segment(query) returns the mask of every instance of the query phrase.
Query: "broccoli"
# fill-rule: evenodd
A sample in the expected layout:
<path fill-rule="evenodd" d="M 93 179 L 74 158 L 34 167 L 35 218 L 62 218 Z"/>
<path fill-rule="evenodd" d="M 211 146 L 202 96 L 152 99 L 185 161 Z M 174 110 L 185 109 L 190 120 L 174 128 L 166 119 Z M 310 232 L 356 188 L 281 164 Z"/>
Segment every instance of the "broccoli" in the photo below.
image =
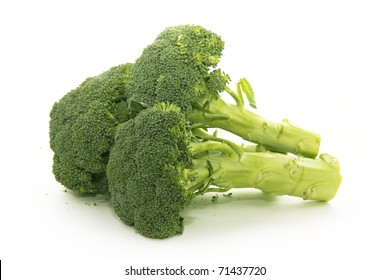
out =
<path fill-rule="evenodd" d="M 128 225 L 133 225 L 140 234 L 152 238 L 165 238 L 183 233 L 183 219 L 179 214 L 190 202 L 193 197 L 210 192 L 226 192 L 234 188 L 252 188 L 276 195 L 290 195 L 312 200 L 327 201 L 334 197 L 341 182 L 338 161 L 330 155 L 322 154 L 316 159 L 305 158 L 271 152 L 258 152 L 252 147 L 246 149 L 229 141 L 210 135 L 200 128 L 195 128 L 188 123 L 187 118 L 177 105 L 166 103 L 158 103 L 139 112 L 136 117 L 120 125 L 116 132 L 115 143 L 111 151 L 107 169 L 107 174 L 113 207 L 118 216 Z"/>
<path fill-rule="evenodd" d="M 54 177 L 67 188 L 82 194 L 109 194 L 116 213 L 124 223 L 134 226 L 137 232 L 151 238 L 165 238 L 183 233 L 182 210 L 189 205 L 194 197 L 210 193 L 226 193 L 235 188 L 250 188 L 274 195 L 289 195 L 311 200 L 328 201 L 334 197 L 341 182 L 340 168 L 337 159 L 327 154 L 322 154 L 317 158 L 320 141 L 319 135 L 292 125 L 286 119 L 279 123 L 271 122 L 245 108 L 243 103 L 248 102 L 251 107 L 256 108 L 253 90 L 246 78 L 239 80 L 234 91 L 228 85 L 230 77 L 217 67 L 225 44 L 218 35 L 199 26 L 184 25 L 165 29 L 144 51 L 134 64 L 128 63 L 114 67 L 98 76 L 89 78 L 54 104 L 50 114 L 50 146 L 54 153 L 53 162 Z M 233 133 L 255 144 L 246 147 L 207 133 L 207 128 L 220 128 Z M 220 95 L 224 91 L 230 95 L 236 104 L 227 104 Z"/>
<path fill-rule="evenodd" d="M 267 120 L 245 108 L 243 95 L 245 94 L 251 106 L 256 107 L 253 91 L 247 79 L 242 79 L 238 82 L 236 92 L 226 85 L 230 80 L 229 76 L 220 69 L 216 69 L 224 47 L 224 43 L 218 35 L 199 26 L 191 25 L 183 25 L 168 28 L 159 34 L 153 43 L 145 48 L 141 56 L 137 59 L 132 68 L 132 72 L 126 90 L 132 116 L 136 115 L 142 106 L 146 107 L 161 102 L 173 103 L 180 107 L 183 113 L 195 124 L 224 129 L 252 142 L 261 144 L 271 150 L 286 153 L 292 153 L 306 157 L 315 158 L 318 153 L 321 136 L 291 124 L 286 120 L 276 123 Z M 234 98 L 236 104 L 228 104 L 219 96 L 224 90 Z"/>
<path fill-rule="evenodd" d="M 131 64 L 124 64 L 112 68 L 98 76 L 87 78 L 80 86 L 66 94 L 60 101 L 54 104 L 50 113 L 50 147 L 54 151 L 53 166 L 53 172 L 56 179 L 66 187 L 76 192 L 88 194 L 107 193 L 108 189 L 106 173 L 106 167 L 109 156 L 109 152 L 114 140 L 116 128 L 119 124 L 128 120 L 129 116 L 125 93 L 125 86 L 128 82 Z"/>

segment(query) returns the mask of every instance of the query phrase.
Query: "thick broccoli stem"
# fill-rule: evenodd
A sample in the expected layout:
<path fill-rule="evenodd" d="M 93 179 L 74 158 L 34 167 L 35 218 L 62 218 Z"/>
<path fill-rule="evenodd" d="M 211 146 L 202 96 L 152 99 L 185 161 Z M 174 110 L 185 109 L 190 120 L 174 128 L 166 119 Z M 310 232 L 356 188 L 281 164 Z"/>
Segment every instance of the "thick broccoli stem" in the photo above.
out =
<path fill-rule="evenodd" d="M 315 158 L 318 154 L 320 143 L 320 135 L 290 124 L 286 119 L 279 123 L 270 122 L 246 109 L 236 105 L 226 103 L 220 98 L 207 102 L 207 106 L 198 109 L 196 105 L 188 117 L 192 122 L 212 127 L 220 128 L 235 134 L 246 140 L 263 145 L 271 150 L 284 153 L 286 152 L 310 158 Z"/>
<path fill-rule="evenodd" d="M 194 171 L 199 173 L 198 183 L 193 183 L 189 190 L 195 194 L 203 194 L 207 192 L 225 192 L 233 188 L 251 188 L 258 189 L 266 193 L 278 195 L 287 195 L 299 197 L 310 200 L 329 201 L 335 196 L 341 182 L 340 167 L 337 159 L 327 154 L 321 154 L 318 159 L 313 159 L 284 155 L 284 154 L 268 152 L 247 152 L 242 148 L 241 152 L 237 153 L 237 147 L 228 151 L 231 144 L 225 143 L 220 143 L 216 144 L 213 140 L 200 143 L 192 144 Z"/>

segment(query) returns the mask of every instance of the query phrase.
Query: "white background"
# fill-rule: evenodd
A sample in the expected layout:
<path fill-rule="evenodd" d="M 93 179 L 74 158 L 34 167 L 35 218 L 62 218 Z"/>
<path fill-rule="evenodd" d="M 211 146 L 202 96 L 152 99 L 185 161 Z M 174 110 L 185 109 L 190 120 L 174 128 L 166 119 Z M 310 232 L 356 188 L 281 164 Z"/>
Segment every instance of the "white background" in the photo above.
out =
<path fill-rule="evenodd" d="M 265 265 L 268 269 L 267 279 L 326 279 L 338 277 L 384 279 L 389 276 L 390 231 L 389 226 L 390 202 L 389 180 L 390 166 L 389 108 L 390 78 L 390 9 L 387 1 L 146 1 L 1 1 L 0 3 L 0 90 L 1 206 L 0 255 L 8 279 L 19 279 L 29 276 L 35 279 L 96 278 L 125 279 L 124 269 L 130 266 L 178 266 L 215 268 L 225 265 Z M 322 134 L 321 151 L 335 155 L 341 162 L 343 181 L 336 198 L 327 204 L 282 197 L 268 202 L 257 192 L 236 194 L 233 199 L 221 198 L 214 204 L 208 196 L 182 213 L 186 220 L 184 234 L 167 240 L 151 240 L 139 235 L 116 218 L 108 202 L 101 198 L 78 197 L 66 192 L 55 180 L 51 172 L 52 153 L 49 147 L 48 130 L 49 114 L 52 104 L 88 77 L 96 75 L 117 64 L 134 61 L 165 27 L 188 23 L 199 24 L 220 34 L 227 44 L 220 65 L 235 81 L 244 76 L 251 82 L 256 94 L 259 114 L 277 122 L 287 116 L 292 122 Z"/>

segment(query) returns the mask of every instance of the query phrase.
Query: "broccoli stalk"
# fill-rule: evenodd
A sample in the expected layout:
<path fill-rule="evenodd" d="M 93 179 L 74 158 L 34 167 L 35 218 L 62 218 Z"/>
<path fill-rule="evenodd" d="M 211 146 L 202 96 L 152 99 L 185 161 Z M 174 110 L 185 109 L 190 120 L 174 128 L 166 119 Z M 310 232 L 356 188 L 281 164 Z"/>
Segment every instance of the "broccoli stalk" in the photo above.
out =
<path fill-rule="evenodd" d="M 277 195 L 287 195 L 299 197 L 310 200 L 327 201 L 331 200 L 335 195 L 340 184 L 341 180 L 338 160 L 327 154 L 322 154 L 316 159 L 288 156 L 280 153 L 264 152 L 246 152 L 244 148 L 233 143 L 222 139 L 216 139 L 217 141 L 207 141 L 199 143 L 191 143 L 190 148 L 193 158 L 193 164 L 192 171 L 196 173 L 197 177 L 186 187 L 186 191 L 195 195 L 202 195 L 208 192 L 226 192 L 234 188 L 251 188 L 258 189 L 266 193 Z"/>
<path fill-rule="evenodd" d="M 285 153 L 291 153 L 310 158 L 314 158 L 317 156 L 320 144 L 320 136 L 312 132 L 293 125 L 286 118 L 281 122 L 277 123 L 269 121 L 258 115 L 238 105 L 232 104 L 227 104 L 223 99 L 219 98 L 208 103 L 207 107 L 199 108 L 194 108 L 189 115 L 189 119 L 194 123 L 201 124 L 205 126 L 220 128 L 233 133 L 248 141 L 255 143 L 259 143 L 270 150 Z"/>
<path fill-rule="evenodd" d="M 270 152 L 255 152 L 256 148 L 252 147 L 247 149 L 230 141 L 211 136 L 201 129 L 192 127 L 178 106 L 165 103 L 159 103 L 142 111 L 134 118 L 120 125 L 116 133 L 114 146 L 111 151 L 107 169 L 107 174 L 113 207 L 118 216 L 128 225 L 133 225 L 140 234 L 153 238 L 166 238 L 183 232 L 183 225 L 180 213 L 188 204 L 194 196 L 201 195 L 208 192 L 225 192 L 233 188 L 254 188 L 276 195 L 290 195 L 312 200 L 327 201 L 333 198 L 336 193 L 341 181 L 339 165 L 336 159 L 323 153 L 318 159 L 311 159 Z"/>

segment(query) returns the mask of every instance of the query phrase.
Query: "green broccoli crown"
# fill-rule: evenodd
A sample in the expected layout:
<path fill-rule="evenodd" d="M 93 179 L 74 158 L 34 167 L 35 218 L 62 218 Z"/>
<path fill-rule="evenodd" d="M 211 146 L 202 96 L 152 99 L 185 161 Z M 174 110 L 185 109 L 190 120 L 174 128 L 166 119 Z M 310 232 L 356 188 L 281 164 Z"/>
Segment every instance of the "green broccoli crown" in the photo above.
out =
<path fill-rule="evenodd" d="M 170 104 L 161 103 L 140 112 L 137 117 L 128 121 L 120 126 L 117 131 L 113 148 L 110 154 L 110 158 L 107 168 L 107 173 L 112 202 L 114 208 L 117 214 L 126 224 L 133 225 L 138 232 L 148 237 L 155 238 L 164 238 L 182 233 L 183 227 L 180 212 L 188 203 L 192 196 L 185 191 L 185 187 L 191 179 L 191 158 L 188 146 L 190 135 L 186 127 L 186 119 L 177 106 Z"/>
<path fill-rule="evenodd" d="M 216 67 L 222 54 L 224 43 L 218 35 L 199 26 L 191 25 L 183 25 L 165 29 L 156 39 L 151 45 L 144 49 L 143 53 L 134 64 L 127 88 L 127 92 L 130 102 L 135 101 L 151 105 L 161 102 L 167 102 L 175 104 L 180 107 L 183 113 L 188 114 L 192 109 L 192 103 L 205 103 L 209 98 L 217 97 L 220 92 L 224 90 L 226 83 L 230 80 L 228 76 L 218 69 L 210 72 L 210 67 Z"/>
<path fill-rule="evenodd" d="M 130 73 L 130 64 L 124 64 L 112 68 L 98 76 L 88 78 L 78 87 L 67 94 L 58 102 L 54 104 L 50 114 L 50 147 L 54 151 L 53 172 L 57 180 L 66 187 L 80 193 L 106 193 L 108 189 L 106 174 L 106 167 L 109 155 L 109 151 L 114 141 L 116 126 L 128 119 L 127 104 L 124 92 Z"/>

